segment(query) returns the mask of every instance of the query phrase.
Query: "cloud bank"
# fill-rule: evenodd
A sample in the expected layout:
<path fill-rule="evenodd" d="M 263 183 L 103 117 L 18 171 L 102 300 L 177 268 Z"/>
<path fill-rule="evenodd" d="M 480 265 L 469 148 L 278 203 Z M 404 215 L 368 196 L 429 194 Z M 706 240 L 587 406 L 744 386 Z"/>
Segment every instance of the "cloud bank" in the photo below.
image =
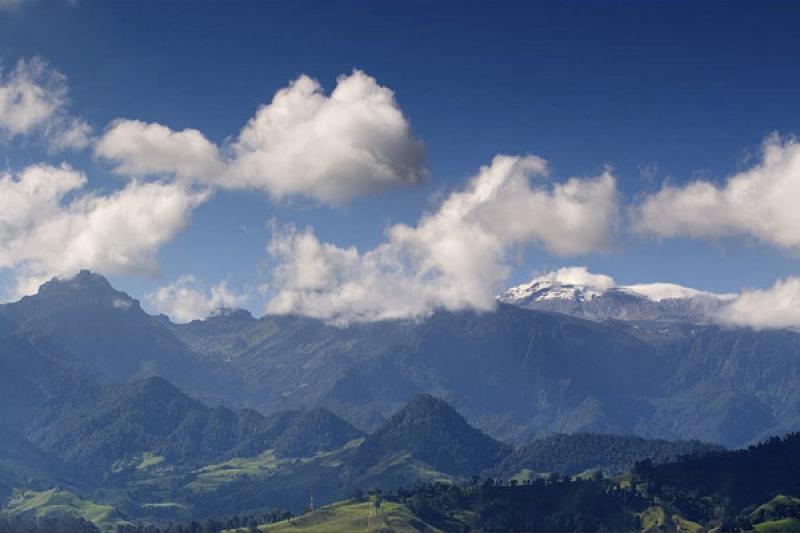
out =
<path fill-rule="evenodd" d="M 70 115 L 67 111 L 67 86 L 65 76 L 47 65 L 44 61 L 37 58 L 29 60 L 20 60 L 12 71 L 6 74 L 0 71 L 0 138 L 12 139 L 17 136 L 38 133 L 42 135 L 51 151 L 85 147 L 90 143 L 91 128 L 87 123 Z"/>
<path fill-rule="evenodd" d="M 181 276 L 176 281 L 145 296 L 145 301 L 158 312 L 168 315 L 173 322 L 183 323 L 198 319 L 204 319 L 214 312 L 222 308 L 234 308 L 242 306 L 247 300 L 247 296 L 233 293 L 223 281 L 206 290 L 193 275 Z"/>
<path fill-rule="evenodd" d="M 81 192 L 88 180 L 85 175 L 67 165 L 55 166 L 40 164 L 27 167 L 17 175 L 0 175 L 0 268 L 12 269 L 16 278 L 16 286 L 10 297 L 16 297 L 35 292 L 39 285 L 53 276 L 69 275 L 83 268 L 97 270 L 106 274 L 153 274 L 157 269 L 156 254 L 161 246 L 176 236 L 188 223 L 192 210 L 207 199 L 207 193 L 194 191 L 180 184 L 159 182 L 145 183 L 132 181 L 121 190 L 105 195 Z"/>
<path fill-rule="evenodd" d="M 720 323 L 733 326 L 747 326 L 755 329 L 800 328 L 800 278 L 792 276 L 778 281 L 770 288 L 761 290 L 746 289 L 733 301 L 719 312 L 716 318 Z"/>
<path fill-rule="evenodd" d="M 379 85 L 374 78 L 356 69 L 351 75 L 339 77 L 332 93 L 327 97 L 318 82 L 304 75 L 276 93 L 271 102 L 261 107 L 233 141 L 219 148 L 197 130 L 174 131 L 165 126 L 130 120 L 116 120 L 96 144 L 96 155 L 112 162 L 117 173 L 134 176 L 168 175 L 229 189 L 259 189 L 278 199 L 300 194 L 330 204 L 339 204 L 355 196 L 398 183 L 417 183 L 426 176 L 424 146 L 414 136 L 390 89 Z"/>
<path fill-rule="evenodd" d="M 608 172 L 593 178 L 575 178 L 551 185 L 544 181 L 548 170 L 545 160 L 534 156 L 522 157 L 498 156 L 471 179 L 465 190 L 451 193 L 434 212 L 422 216 L 415 226 L 399 224 L 387 228 L 387 242 L 367 252 L 320 242 L 311 229 L 299 230 L 291 226 L 276 231 L 267 250 L 275 261 L 271 286 L 275 293 L 266 306 L 267 313 L 306 315 L 341 324 L 358 321 L 424 317 L 438 308 L 453 310 L 467 309 L 490 310 L 495 306 L 495 294 L 510 273 L 509 254 L 518 245 L 537 244 L 558 255 L 582 254 L 605 248 L 618 214 L 615 178 Z"/>
<path fill-rule="evenodd" d="M 707 181 L 696 181 L 684 186 L 665 186 L 657 193 L 648 197 L 633 210 L 634 227 L 639 233 L 668 238 L 675 237 L 718 238 L 737 235 L 751 237 L 794 253 L 800 252 L 800 210 L 796 208 L 800 195 L 800 145 L 795 138 L 784 139 L 773 134 L 763 142 L 760 162 L 750 169 L 730 177 L 724 184 L 716 185 Z"/>

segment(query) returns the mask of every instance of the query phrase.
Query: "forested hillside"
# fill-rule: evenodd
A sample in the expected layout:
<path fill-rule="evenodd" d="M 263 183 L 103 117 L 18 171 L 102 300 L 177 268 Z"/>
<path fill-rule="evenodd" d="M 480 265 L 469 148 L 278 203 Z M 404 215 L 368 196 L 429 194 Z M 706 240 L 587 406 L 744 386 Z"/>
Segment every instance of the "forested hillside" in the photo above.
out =
<path fill-rule="evenodd" d="M 508 479 L 523 471 L 534 473 L 555 473 L 573 475 L 592 469 L 600 469 L 609 474 L 618 474 L 630 468 L 638 461 L 649 459 L 654 463 L 662 463 L 675 460 L 682 456 L 702 454 L 712 451 L 720 451 L 721 447 L 697 441 L 670 441 L 659 439 L 648 439 L 626 435 L 616 435 L 580 433 L 571 435 L 561 434 L 546 437 L 517 448 L 495 468 L 490 470 L 488 474 L 504 479 Z"/>

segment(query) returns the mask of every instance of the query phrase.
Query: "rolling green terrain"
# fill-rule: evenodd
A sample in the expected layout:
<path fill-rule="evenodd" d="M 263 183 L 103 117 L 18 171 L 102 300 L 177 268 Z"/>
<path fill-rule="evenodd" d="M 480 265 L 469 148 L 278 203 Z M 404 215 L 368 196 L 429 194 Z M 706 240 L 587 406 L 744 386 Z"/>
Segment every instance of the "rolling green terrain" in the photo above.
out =
<path fill-rule="evenodd" d="M 703 451 L 704 447 L 690 443 L 674 443 L 589 435 L 559 436 L 556 441 L 516 450 L 471 427 L 458 412 L 442 400 L 420 394 L 370 434 L 363 436 L 333 415 L 319 410 L 308 412 L 289 412 L 268 417 L 207 407 L 177 390 L 163 379 L 152 378 L 120 387 L 113 399 L 102 389 L 95 399 L 80 399 L 71 413 L 51 421 L 52 412 L 59 416 L 63 409 L 45 410 L 43 421 L 32 424 L 31 437 L 44 446 L 72 477 L 70 493 L 44 491 L 46 484 L 9 502 L 6 515 L 19 516 L 21 510 L 38 516 L 60 508 L 105 528 L 122 520 L 160 524 L 285 509 L 297 513 L 302 511 L 312 495 L 319 506 L 327 505 L 376 488 L 390 491 L 420 484 L 461 484 L 480 474 L 506 480 L 513 476 L 497 476 L 498 468 L 511 460 L 536 459 L 539 464 L 557 464 L 576 449 L 582 450 L 581 466 L 602 468 L 610 457 L 600 451 L 608 448 L 610 438 L 618 461 L 650 454 L 657 460 L 689 450 Z M 24 487 L 25 481 L 8 477 L 10 485 Z M 6 438 L 7 442 L 26 443 L 24 437 Z M 17 456 L 6 454 L 8 462 Z M 55 507 L 54 498 L 63 502 Z"/>
<path fill-rule="evenodd" d="M 260 531 L 272 533 L 329 533 L 335 531 L 358 533 L 437 533 L 442 531 L 427 524 L 416 516 L 404 505 L 393 502 L 381 502 L 380 510 L 376 510 L 372 501 L 360 502 L 347 501 L 330 505 L 303 516 L 286 521 L 260 527 Z"/>
<path fill-rule="evenodd" d="M 753 530 L 757 533 L 797 533 L 800 529 L 800 518 L 785 518 L 776 520 L 763 522 L 755 525 Z"/>
<path fill-rule="evenodd" d="M 675 460 L 684 455 L 701 454 L 712 451 L 721 451 L 721 447 L 697 441 L 668 441 L 660 439 L 647 439 L 629 435 L 595 434 L 578 433 L 569 435 L 559 434 L 539 439 L 529 444 L 517 448 L 500 462 L 498 466 L 488 470 L 488 474 L 504 479 L 532 473 L 555 473 L 575 475 L 598 468 L 609 474 L 619 474 L 629 469 L 638 461 L 648 458 L 654 463 L 662 463 Z"/>
<path fill-rule="evenodd" d="M 119 525 L 129 525 L 133 523 L 127 519 L 113 507 L 82 499 L 70 491 L 54 489 L 43 491 L 23 491 L 16 494 L 10 499 L 2 513 L 12 516 L 25 516 L 30 515 L 36 518 L 42 518 L 52 514 L 66 514 L 78 517 L 93 523 L 102 530 L 107 530 L 115 528 Z"/>

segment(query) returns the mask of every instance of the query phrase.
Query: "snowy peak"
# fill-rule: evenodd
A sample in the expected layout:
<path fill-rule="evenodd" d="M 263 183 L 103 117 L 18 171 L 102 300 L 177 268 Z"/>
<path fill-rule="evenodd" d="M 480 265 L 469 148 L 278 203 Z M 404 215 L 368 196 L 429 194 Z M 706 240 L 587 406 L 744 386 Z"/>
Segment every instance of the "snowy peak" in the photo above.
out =
<path fill-rule="evenodd" d="M 531 301 L 557 300 L 580 301 L 588 301 L 606 292 L 585 285 L 563 284 L 550 281 L 541 281 L 533 280 L 533 281 L 510 288 L 498 297 L 501 302 L 516 305 L 523 305 Z"/>
<path fill-rule="evenodd" d="M 704 322 L 711 312 L 730 299 L 734 295 L 712 293 L 668 283 L 641 284 L 622 286 L 616 285 L 613 279 L 608 276 L 590 273 L 585 267 L 567 267 L 540 276 L 526 283 L 510 288 L 498 297 L 499 302 L 532 309 L 564 313 L 594 320 L 616 319 L 621 320 L 660 320 Z"/>

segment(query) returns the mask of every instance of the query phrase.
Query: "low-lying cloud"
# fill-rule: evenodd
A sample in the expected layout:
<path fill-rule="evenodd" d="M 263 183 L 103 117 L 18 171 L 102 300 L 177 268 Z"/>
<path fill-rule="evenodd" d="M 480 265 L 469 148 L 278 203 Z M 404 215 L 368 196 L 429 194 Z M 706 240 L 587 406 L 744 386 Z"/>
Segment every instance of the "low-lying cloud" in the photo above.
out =
<path fill-rule="evenodd" d="M 225 282 L 220 282 L 207 290 L 192 274 L 181 277 L 172 283 L 146 295 L 144 300 L 158 312 L 168 315 L 172 321 L 180 323 L 189 322 L 196 319 L 204 319 L 214 312 L 224 308 L 236 308 L 241 306 L 248 300 L 247 296 L 235 293 L 229 289 Z"/>
<path fill-rule="evenodd" d="M 355 196 L 398 183 L 417 183 L 426 176 L 424 146 L 414 135 L 391 90 L 378 84 L 374 78 L 356 69 L 351 75 L 339 77 L 332 93 L 327 97 L 318 82 L 304 75 L 277 92 L 270 103 L 262 106 L 231 143 L 218 147 L 197 130 L 174 131 L 163 125 L 130 120 L 115 120 L 97 143 L 95 150 L 98 156 L 112 162 L 117 173 L 135 176 L 168 175 L 229 189 L 259 189 L 278 199 L 299 194 L 326 203 L 339 204 Z"/>
<path fill-rule="evenodd" d="M 793 276 L 779 280 L 771 287 L 767 289 L 746 289 L 728 305 L 722 308 L 715 318 L 721 323 L 733 326 L 744 326 L 756 329 L 800 328 L 800 278 Z"/>
<path fill-rule="evenodd" d="M 311 229 L 299 230 L 291 226 L 276 231 L 267 250 L 275 261 L 271 286 L 274 293 L 266 308 L 268 313 L 306 315 L 341 324 L 358 321 L 424 317 L 439 308 L 450 310 L 470 309 L 489 310 L 495 306 L 495 296 L 510 273 L 509 254 L 518 246 L 536 244 L 557 255 L 576 255 L 604 249 L 616 222 L 618 211 L 615 179 L 608 171 L 594 178 L 573 178 L 563 183 L 549 184 L 546 179 L 548 169 L 545 160 L 534 156 L 523 157 L 497 156 L 471 179 L 464 190 L 450 194 L 433 213 L 423 215 L 415 226 L 399 224 L 387 228 L 387 241 L 372 250 L 364 252 L 321 242 Z"/>

